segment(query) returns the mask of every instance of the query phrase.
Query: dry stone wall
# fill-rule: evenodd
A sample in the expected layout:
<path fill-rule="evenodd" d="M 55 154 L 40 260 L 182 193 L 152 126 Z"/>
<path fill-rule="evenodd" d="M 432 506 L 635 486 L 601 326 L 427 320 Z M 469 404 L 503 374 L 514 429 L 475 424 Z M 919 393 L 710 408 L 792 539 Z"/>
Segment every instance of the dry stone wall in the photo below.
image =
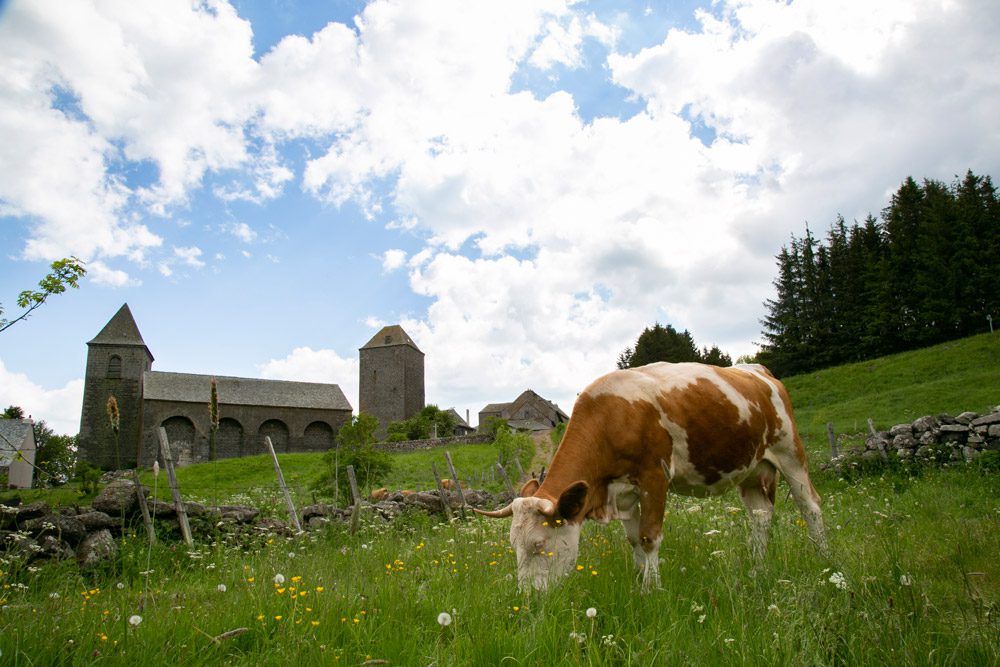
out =
<path fill-rule="evenodd" d="M 1000 406 L 996 406 L 988 413 L 964 412 L 956 416 L 946 414 L 922 416 L 912 422 L 896 424 L 888 430 L 874 433 L 867 438 L 863 449 L 849 451 L 833 463 L 856 458 L 866 461 L 886 460 L 947 463 L 962 461 L 971 462 L 985 451 L 1000 451 Z"/>

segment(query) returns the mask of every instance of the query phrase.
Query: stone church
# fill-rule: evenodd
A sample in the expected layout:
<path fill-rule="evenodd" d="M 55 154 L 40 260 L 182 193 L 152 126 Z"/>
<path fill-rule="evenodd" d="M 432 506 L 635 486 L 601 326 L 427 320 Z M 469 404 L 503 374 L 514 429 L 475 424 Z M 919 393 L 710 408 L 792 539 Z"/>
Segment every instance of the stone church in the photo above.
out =
<path fill-rule="evenodd" d="M 338 385 L 152 371 L 154 357 L 143 340 L 128 305 L 124 304 L 93 340 L 89 341 L 80 431 L 78 441 L 81 457 L 102 468 L 150 466 L 159 450 L 158 427 L 166 428 L 175 461 L 180 465 L 208 460 L 210 427 L 209 403 L 212 378 L 217 384 L 220 417 L 216 438 L 216 457 L 223 458 L 247 456 L 266 452 L 265 437 L 269 436 L 277 452 L 321 452 L 333 447 L 340 427 L 352 418 L 352 407 Z M 424 407 L 424 355 L 400 326 L 386 326 L 360 350 L 360 410 L 378 417 L 383 435 L 389 422 L 408 418 Z M 112 428 L 107 406 L 112 395 L 117 403 L 120 418 L 117 435 Z"/>

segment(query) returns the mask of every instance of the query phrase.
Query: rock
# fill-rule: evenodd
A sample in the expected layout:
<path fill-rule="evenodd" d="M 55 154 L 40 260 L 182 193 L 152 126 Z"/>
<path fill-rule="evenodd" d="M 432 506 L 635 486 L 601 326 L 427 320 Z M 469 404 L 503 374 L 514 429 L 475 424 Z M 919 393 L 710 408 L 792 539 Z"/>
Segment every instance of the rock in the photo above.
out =
<path fill-rule="evenodd" d="M 371 509 L 377 512 L 384 520 L 389 521 L 393 520 L 401 514 L 403 509 L 401 505 L 397 503 L 384 501 L 371 505 Z"/>
<path fill-rule="evenodd" d="M 940 440 L 943 443 L 956 443 L 965 441 L 970 430 L 969 426 L 960 424 L 946 425 L 939 426 Z"/>
<path fill-rule="evenodd" d="M 243 524 L 250 523 L 261 513 L 257 509 L 243 506 L 221 506 L 217 508 L 221 515 L 222 519 L 228 520 Z"/>
<path fill-rule="evenodd" d="M 442 512 L 443 509 L 440 497 L 436 493 L 422 492 L 416 492 L 407 496 L 405 500 L 405 504 L 419 507 L 431 512 Z"/>
<path fill-rule="evenodd" d="M 338 519 L 345 515 L 345 511 L 331 504 L 315 504 L 304 507 L 300 512 L 302 523 L 308 523 L 312 518 L 317 517 L 329 519 Z"/>
<path fill-rule="evenodd" d="M 950 415 L 942 413 L 937 416 L 938 422 L 943 425 L 951 425 L 956 424 L 955 418 Z"/>
<path fill-rule="evenodd" d="M 955 418 L 956 422 L 960 424 L 969 425 L 971 422 L 979 417 L 979 414 L 974 412 L 967 411 L 961 413 Z"/>
<path fill-rule="evenodd" d="M 860 458 L 864 461 L 868 462 L 877 460 L 881 457 L 878 452 L 873 450 L 867 450 L 861 453 Z"/>
<path fill-rule="evenodd" d="M 109 529 L 119 526 L 120 522 L 104 512 L 96 511 L 88 511 L 80 514 L 76 517 L 84 526 L 88 532 L 93 532 L 105 528 Z"/>
<path fill-rule="evenodd" d="M 61 540 L 54 535 L 43 535 L 38 540 L 38 546 L 40 547 L 39 556 L 43 557 L 59 559 L 72 558 L 74 555 L 74 550 L 65 540 Z"/>
<path fill-rule="evenodd" d="M 915 450 L 915 455 L 917 458 L 926 459 L 931 457 L 933 453 L 932 447 L 928 446 L 921 446 Z"/>
<path fill-rule="evenodd" d="M 919 418 L 912 423 L 912 429 L 914 433 L 921 433 L 929 431 L 937 427 L 938 423 L 934 417 L 928 415 Z"/>
<path fill-rule="evenodd" d="M 87 534 L 87 528 L 76 516 L 65 516 L 57 513 L 53 513 L 24 522 L 24 529 L 31 532 L 36 536 L 50 535 L 63 540 L 71 544 L 78 544 Z"/>
<path fill-rule="evenodd" d="M 162 518 L 166 519 L 176 516 L 176 510 L 173 503 L 158 500 L 154 500 L 151 502 L 147 503 L 150 513 L 157 518 Z"/>
<path fill-rule="evenodd" d="M 1000 424 L 995 424 L 989 426 L 987 433 L 989 438 L 1000 438 Z"/>
<path fill-rule="evenodd" d="M 993 425 L 995 424 L 1000 425 L 1000 412 L 992 412 L 991 414 L 985 415 L 972 420 L 969 424 L 973 426 Z"/>
<path fill-rule="evenodd" d="M 288 524 L 278 519 L 271 517 L 266 517 L 257 521 L 256 529 L 261 532 L 285 535 L 289 535 L 293 533 Z"/>
<path fill-rule="evenodd" d="M 967 446 L 962 449 L 963 456 L 965 461 L 970 462 L 979 456 L 979 452 L 972 447 Z"/>
<path fill-rule="evenodd" d="M 929 445 L 937 443 L 937 433 L 934 431 L 926 431 L 921 433 L 919 438 L 917 442 L 921 445 Z"/>
<path fill-rule="evenodd" d="M 88 535 L 77 547 L 76 556 L 78 563 L 83 567 L 90 567 L 104 560 L 118 556 L 118 547 L 109 530 L 101 529 Z"/>
<path fill-rule="evenodd" d="M 109 483 L 95 498 L 92 502 L 92 508 L 112 516 L 125 517 L 131 516 L 139 508 L 134 484 L 131 479 L 120 478 Z M 143 487 L 143 492 L 148 494 L 148 490 Z"/>
<path fill-rule="evenodd" d="M 911 434 L 899 434 L 893 437 L 892 445 L 898 449 L 903 448 L 911 448 L 916 445 L 916 441 Z"/>
<path fill-rule="evenodd" d="M 905 435 L 906 436 L 912 436 L 913 432 L 913 428 L 911 424 L 898 424 L 891 427 L 889 431 L 890 436 L 894 438 Z"/>
<path fill-rule="evenodd" d="M 16 519 L 17 523 L 20 524 L 26 521 L 44 516 L 52 513 L 52 509 L 48 503 L 44 501 L 38 501 L 22 506 L 17 510 Z"/>

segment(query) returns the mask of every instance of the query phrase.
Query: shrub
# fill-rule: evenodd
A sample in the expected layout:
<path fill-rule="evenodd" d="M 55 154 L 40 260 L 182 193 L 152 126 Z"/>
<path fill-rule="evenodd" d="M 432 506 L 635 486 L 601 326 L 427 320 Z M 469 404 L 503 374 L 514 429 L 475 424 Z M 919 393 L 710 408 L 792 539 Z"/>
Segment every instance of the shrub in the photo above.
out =
<path fill-rule="evenodd" d="M 502 426 L 498 429 L 494 443 L 498 450 L 498 460 L 502 466 L 507 467 L 516 459 L 524 466 L 529 465 L 534 453 L 534 443 L 527 434 L 511 430 L 508 426 Z"/>
<path fill-rule="evenodd" d="M 325 469 L 313 483 L 313 488 L 321 494 L 333 497 L 336 504 L 342 499 L 351 499 L 347 467 L 353 467 L 359 488 L 359 492 L 363 493 L 386 477 L 392 469 L 392 459 L 388 453 L 374 448 L 375 438 L 378 422 L 375 417 L 365 414 L 359 414 L 341 428 L 337 436 L 337 446 L 323 454 Z"/>

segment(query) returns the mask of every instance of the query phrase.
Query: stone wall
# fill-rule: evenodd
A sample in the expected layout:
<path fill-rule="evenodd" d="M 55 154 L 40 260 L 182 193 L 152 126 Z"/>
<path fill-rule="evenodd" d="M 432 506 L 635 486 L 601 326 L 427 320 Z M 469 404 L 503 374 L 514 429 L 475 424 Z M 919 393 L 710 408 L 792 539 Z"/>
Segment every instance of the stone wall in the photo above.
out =
<path fill-rule="evenodd" d="M 964 412 L 956 416 L 946 414 L 923 416 L 911 422 L 894 425 L 889 430 L 874 433 L 867 438 L 863 448 L 848 451 L 833 461 L 834 464 L 855 458 L 865 461 L 874 461 L 880 459 L 887 461 L 915 461 L 944 463 L 951 461 L 972 461 L 984 451 L 1000 451 L 1000 406 L 996 406 L 990 413 L 982 415 L 974 412 Z"/>
<path fill-rule="evenodd" d="M 479 444 L 492 443 L 494 439 L 491 434 L 475 433 L 470 435 L 460 436 L 454 436 L 434 439 L 379 443 L 375 446 L 381 450 L 389 452 L 406 452 L 434 449 L 449 446 L 467 444 Z"/>

